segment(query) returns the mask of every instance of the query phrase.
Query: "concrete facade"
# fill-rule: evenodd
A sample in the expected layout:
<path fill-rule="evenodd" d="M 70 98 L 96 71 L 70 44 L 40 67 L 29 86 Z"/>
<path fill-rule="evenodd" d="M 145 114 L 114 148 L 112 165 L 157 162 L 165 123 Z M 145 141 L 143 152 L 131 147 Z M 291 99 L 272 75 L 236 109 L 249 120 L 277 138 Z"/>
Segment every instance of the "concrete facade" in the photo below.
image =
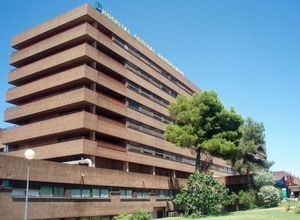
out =
<path fill-rule="evenodd" d="M 22 159 L 25 149 L 34 148 L 37 160 L 32 162 L 32 191 L 30 197 L 29 215 L 31 219 L 48 219 L 52 218 L 69 219 L 84 217 L 96 219 L 100 216 L 110 217 L 122 213 L 133 212 L 138 206 L 152 212 L 154 217 L 159 217 L 159 213 L 167 214 L 173 207 L 168 198 L 178 190 L 180 185 L 184 185 L 189 174 L 194 171 L 195 153 L 188 149 L 180 148 L 164 140 L 163 131 L 170 120 L 167 107 L 169 103 L 174 102 L 178 94 L 192 95 L 202 91 L 188 80 L 183 75 L 100 12 L 88 5 L 84 5 L 13 37 L 12 46 L 17 50 L 11 55 L 10 64 L 17 67 L 8 74 L 8 82 L 14 86 L 6 93 L 6 100 L 16 106 L 6 110 L 4 116 L 5 121 L 15 124 L 15 127 L 3 130 L 1 140 L 6 147 L 6 152 L 0 154 L 0 179 L 2 183 L 0 194 L 0 215 L 10 219 L 22 219 L 24 198 L 23 193 L 27 162 Z M 231 167 L 218 157 L 211 160 L 213 174 L 219 178 L 232 175 Z M 91 167 L 84 167 L 81 159 L 88 159 L 92 162 Z"/>

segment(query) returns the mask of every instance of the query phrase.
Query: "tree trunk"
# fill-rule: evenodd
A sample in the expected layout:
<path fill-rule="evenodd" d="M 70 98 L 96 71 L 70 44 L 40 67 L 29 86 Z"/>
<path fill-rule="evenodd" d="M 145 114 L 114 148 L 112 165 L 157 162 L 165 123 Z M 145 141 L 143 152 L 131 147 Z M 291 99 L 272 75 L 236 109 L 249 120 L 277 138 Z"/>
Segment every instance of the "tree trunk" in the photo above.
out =
<path fill-rule="evenodd" d="M 201 151 L 202 150 L 198 149 L 196 151 L 196 165 L 195 170 L 200 172 L 201 170 Z"/>

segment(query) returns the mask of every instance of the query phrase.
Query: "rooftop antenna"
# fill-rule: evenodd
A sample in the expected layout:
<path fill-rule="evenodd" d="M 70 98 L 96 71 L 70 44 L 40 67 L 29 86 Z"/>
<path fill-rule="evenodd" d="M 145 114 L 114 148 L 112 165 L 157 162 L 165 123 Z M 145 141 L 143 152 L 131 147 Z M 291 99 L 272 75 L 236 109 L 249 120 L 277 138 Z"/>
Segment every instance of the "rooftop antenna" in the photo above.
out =
<path fill-rule="evenodd" d="M 100 1 L 96 1 L 95 4 L 95 9 L 100 12 L 102 12 L 102 3 L 101 5 Z"/>

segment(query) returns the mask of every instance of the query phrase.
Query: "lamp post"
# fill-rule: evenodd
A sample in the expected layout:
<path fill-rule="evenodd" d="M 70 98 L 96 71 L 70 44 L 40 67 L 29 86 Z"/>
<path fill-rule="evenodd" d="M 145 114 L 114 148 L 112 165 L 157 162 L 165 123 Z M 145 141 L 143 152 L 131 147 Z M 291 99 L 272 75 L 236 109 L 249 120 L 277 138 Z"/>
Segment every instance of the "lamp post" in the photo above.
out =
<path fill-rule="evenodd" d="M 25 158 L 28 160 L 27 173 L 27 180 L 26 187 L 25 204 L 25 209 L 24 220 L 27 220 L 28 218 L 28 198 L 29 184 L 30 168 L 30 162 L 33 158 L 34 160 L 35 154 L 34 150 L 30 149 L 27 149 L 24 154 Z"/>

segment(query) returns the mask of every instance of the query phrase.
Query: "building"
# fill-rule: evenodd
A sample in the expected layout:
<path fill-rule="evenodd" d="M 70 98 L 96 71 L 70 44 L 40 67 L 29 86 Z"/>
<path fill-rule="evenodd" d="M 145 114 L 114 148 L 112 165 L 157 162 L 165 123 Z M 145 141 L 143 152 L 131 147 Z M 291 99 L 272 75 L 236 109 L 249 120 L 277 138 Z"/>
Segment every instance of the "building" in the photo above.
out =
<path fill-rule="evenodd" d="M 0 178 L 2 185 L 0 196 L 0 215 L 8 219 L 20 219 L 23 214 L 27 161 L 23 159 L 26 148 L 34 148 L 37 160 L 32 161 L 31 175 L 29 215 L 29 219 L 76 219 L 82 217 L 89 219 L 98 219 L 107 218 L 121 213 L 134 212 L 138 207 L 152 212 L 154 217 L 161 217 L 172 210 L 172 204 L 168 199 L 185 182 L 188 175 L 194 171 L 195 155 L 191 150 L 179 148 L 163 139 L 163 130 L 170 121 L 167 108 L 168 104 L 175 101 L 176 96 L 180 93 L 190 96 L 200 90 L 183 76 L 174 66 L 158 55 L 142 41 L 128 33 L 127 29 L 106 13 L 98 11 L 87 4 L 37 26 L 12 38 L 12 45 L 16 50 L 11 56 L 10 63 L 16 68 L 9 73 L 8 82 L 14 86 L 7 92 L 6 100 L 16 106 L 5 111 L 5 121 L 17 125 L 3 131 L 2 142 L 6 147 L 7 152 L 0 154 Z M 233 174 L 231 168 L 221 159 L 213 158 L 211 167 L 215 176 L 222 177 Z"/>
<path fill-rule="evenodd" d="M 289 173 L 285 171 L 276 171 L 274 172 L 273 172 L 275 184 L 280 188 L 281 188 L 282 193 L 282 197 L 285 199 L 286 198 L 300 198 L 300 178 Z"/>

